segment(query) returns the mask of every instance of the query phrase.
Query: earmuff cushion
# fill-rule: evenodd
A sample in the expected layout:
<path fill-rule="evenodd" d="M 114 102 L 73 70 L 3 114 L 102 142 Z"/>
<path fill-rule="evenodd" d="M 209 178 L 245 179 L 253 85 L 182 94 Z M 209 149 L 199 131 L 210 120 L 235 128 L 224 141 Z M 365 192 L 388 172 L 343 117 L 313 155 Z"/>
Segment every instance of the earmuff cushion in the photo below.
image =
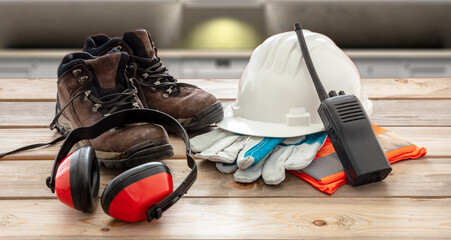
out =
<path fill-rule="evenodd" d="M 94 150 L 89 146 L 84 146 L 74 151 L 70 164 L 70 182 L 72 199 L 74 208 L 84 212 L 91 212 L 96 208 L 99 189 L 99 180 L 100 176 L 99 171 L 99 165 Z"/>
<path fill-rule="evenodd" d="M 156 186 L 161 185 L 161 191 L 159 192 L 152 193 L 153 196 L 145 196 L 149 198 L 161 197 L 161 195 L 169 195 L 172 191 L 172 177 L 169 168 L 160 162 L 150 162 L 145 164 L 135 167 L 124 172 L 112 180 L 105 189 L 101 198 L 101 204 L 105 213 L 120 220 L 129 221 L 133 221 L 130 219 L 122 219 L 110 214 L 110 206 L 114 199 L 125 189 L 131 185 L 153 176 L 164 174 L 167 176 L 158 179 L 159 181 L 152 182 L 152 186 L 146 185 L 144 189 L 140 189 L 139 194 L 143 193 Z M 149 199 L 141 199 L 145 202 L 131 203 L 135 208 L 137 204 L 148 204 Z M 128 207 L 132 207 L 125 204 L 117 207 L 124 208 L 126 212 Z M 133 195 L 133 192 L 127 192 L 128 195 Z M 145 217 L 145 212 L 141 214 Z M 130 216 L 134 213 L 130 212 Z M 130 197 L 134 199 L 134 196 Z M 130 211 L 134 210 L 128 209 Z"/>

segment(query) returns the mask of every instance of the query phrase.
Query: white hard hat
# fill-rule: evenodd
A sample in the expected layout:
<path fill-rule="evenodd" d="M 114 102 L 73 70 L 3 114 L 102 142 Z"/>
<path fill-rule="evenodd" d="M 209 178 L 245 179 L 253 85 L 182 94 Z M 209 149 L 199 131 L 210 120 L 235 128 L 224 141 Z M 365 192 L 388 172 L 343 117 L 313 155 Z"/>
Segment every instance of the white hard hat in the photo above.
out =
<path fill-rule="evenodd" d="M 318 97 L 301 52 L 297 37 L 294 31 L 273 35 L 266 40 L 253 51 L 249 62 L 242 73 L 239 85 L 238 95 L 236 101 L 225 109 L 225 114 L 223 120 L 216 124 L 221 128 L 233 132 L 247 135 L 271 137 L 289 137 L 300 136 L 322 131 L 324 127 L 317 112 L 320 102 Z M 332 90 L 343 91 L 347 94 L 354 94 L 359 98 L 368 114 L 372 112 L 372 103 L 362 91 L 361 86 L 361 79 L 358 69 L 349 57 L 327 37 L 321 34 L 304 30 L 303 32 L 316 70 L 327 92 Z"/>

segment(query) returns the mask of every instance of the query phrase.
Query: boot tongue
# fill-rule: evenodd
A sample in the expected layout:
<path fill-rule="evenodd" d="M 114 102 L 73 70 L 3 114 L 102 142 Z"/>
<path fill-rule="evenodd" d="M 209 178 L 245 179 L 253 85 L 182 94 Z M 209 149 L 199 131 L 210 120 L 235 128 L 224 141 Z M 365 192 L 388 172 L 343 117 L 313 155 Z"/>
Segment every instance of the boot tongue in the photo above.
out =
<path fill-rule="evenodd" d="M 92 60 L 88 60 L 87 62 L 96 78 L 97 82 L 97 86 L 92 89 L 92 93 L 100 97 L 114 93 L 119 93 L 124 91 L 130 87 L 129 82 L 128 82 L 124 73 L 127 61 L 128 61 L 128 54 L 124 52 L 114 53 L 102 56 Z"/>
<path fill-rule="evenodd" d="M 160 59 L 158 58 L 157 51 L 151 37 L 150 33 L 143 29 L 137 29 L 124 33 L 123 38 L 124 42 L 132 49 L 133 55 L 144 59 L 142 60 L 138 59 L 134 59 L 140 67 L 146 69 L 159 63 Z M 159 80 L 161 82 L 172 82 L 171 78 L 165 77 Z M 154 70 L 158 68 L 157 66 L 150 69 L 150 70 Z"/>
<path fill-rule="evenodd" d="M 126 32 L 123 36 L 123 39 L 133 52 L 133 55 L 143 58 L 150 60 L 148 61 L 138 61 L 142 68 L 147 68 L 153 64 L 157 57 L 154 44 L 149 33 L 143 29 L 137 29 L 135 30 Z"/>

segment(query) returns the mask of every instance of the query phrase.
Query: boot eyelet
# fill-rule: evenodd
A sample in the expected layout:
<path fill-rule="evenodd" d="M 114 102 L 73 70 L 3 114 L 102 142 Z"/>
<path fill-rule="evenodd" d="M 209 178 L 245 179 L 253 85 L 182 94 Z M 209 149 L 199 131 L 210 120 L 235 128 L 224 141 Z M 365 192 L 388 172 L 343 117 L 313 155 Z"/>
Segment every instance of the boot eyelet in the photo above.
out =
<path fill-rule="evenodd" d="M 85 93 L 84 99 L 82 100 L 86 101 L 87 100 L 89 95 L 91 94 L 91 90 L 87 90 Z"/>
<path fill-rule="evenodd" d="M 92 109 L 93 112 L 97 112 L 99 107 L 102 105 L 100 104 L 95 104 Z"/>
<path fill-rule="evenodd" d="M 83 85 L 85 82 L 86 84 L 87 79 L 88 81 L 88 76 L 83 76 L 79 78 L 78 77 L 78 82 Z"/>
<path fill-rule="evenodd" d="M 163 96 L 164 98 L 168 98 L 169 96 L 169 94 L 168 93 L 164 93 Z"/>
<path fill-rule="evenodd" d="M 74 77 L 76 77 L 81 73 L 81 69 L 75 69 L 71 71 L 73 72 L 72 73 Z"/>
<path fill-rule="evenodd" d="M 151 91 L 154 92 L 156 91 L 156 88 L 152 87 L 151 86 Z"/>
<path fill-rule="evenodd" d="M 132 70 L 133 70 L 135 66 L 133 64 L 129 64 L 125 66 L 127 67 L 125 68 Z"/>

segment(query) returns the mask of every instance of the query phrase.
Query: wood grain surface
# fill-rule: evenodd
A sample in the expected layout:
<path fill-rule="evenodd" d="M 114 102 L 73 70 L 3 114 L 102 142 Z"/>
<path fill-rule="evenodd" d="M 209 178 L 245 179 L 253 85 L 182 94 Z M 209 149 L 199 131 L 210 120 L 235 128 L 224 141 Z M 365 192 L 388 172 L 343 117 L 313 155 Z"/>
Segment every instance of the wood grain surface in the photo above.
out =
<path fill-rule="evenodd" d="M 428 156 L 440 157 L 443 156 L 451 156 L 451 127 L 387 127 L 388 130 L 391 130 L 401 136 L 415 144 L 426 147 L 428 150 Z M 35 129 L 0 129 L 0 152 L 5 152 L 22 146 L 40 142 L 48 142 L 59 136 L 56 132 L 41 128 Z M 62 142 L 52 146 L 40 148 L 6 156 L 0 160 L 47 160 L 54 159 Z M 173 146 L 174 150 L 174 158 L 180 158 L 184 157 L 184 144 L 182 140 L 174 136 L 170 136 L 170 142 Z"/>
<path fill-rule="evenodd" d="M 451 99 L 451 78 L 411 79 L 407 78 L 389 79 L 370 79 L 362 79 L 362 87 L 364 92 L 372 99 L 416 99 L 420 98 L 425 99 Z M 0 79 L 0 101 L 50 101 L 54 102 L 56 98 L 56 79 Z M 233 100 L 236 98 L 238 86 L 238 79 L 184 79 L 180 81 L 199 86 L 214 95 L 220 100 Z"/>
<path fill-rule="evenodd" d="M 199 170 L 198 179 L 186 196 L 175 205 L 158 221 L 129 224 L 115 220 L 103 213 L 100 205 L 93 214 L 80 213 L 60 203 L 44 184 L 60 144 L 8 156 L 0 159 L 0 239 L 214 239 L 261 239 L 346 238 L 365 239 L 382 238 L 451 239 L 451 78 L 404 79 L 363 79 L 363 88 L 374 104 L 372 122 L 393 131 L 416 145 L 426 147 L 428 151 L 428 156 L 415 160 L 402 161 L 393 165 L 393 172 L 382 182 L 356 187 L 346 184 L 331 196 L 320 192 L 304 181 L 287 172 L 285 181 L 277 186 L 267 186 L 261 179 L 251 184 L 241 184 L 233 182 L 233 175 L 219 173 L 212 162 L 197 159 Z M 25 145 L 53 140 L 58 135 L 47 128 L 53 116 L 56 88 L 55 79 L 0 79 L 0 153 Z M 184 79 L 180 81 L 195 84 L 212 93 L 227 105 L 234 100 L 237 90 L 238 79 Z M 176 187 L 183 179 L 189 170 L 183 157 L 183 142 L 171 135 L 170 140 L 176 156 L 163 162 L 171 169 Z M 100 195 L 105 186 L 123 170 L 102 169 Z"/>
<path fill-rule="evenodd" d="M 276 198 L 266 197 L 264 198 L 185 198 L 168 211 L 161 219 L 150 224 L 143 222 L 132 224 L 117 221 L 103 213 L 99 206 L 93 214 L 84 214 L 68 208 L 55 200 L 1 200 L 0 219 L 0 231 L 3 236 L 13 236 L 21 238 L 50 238 L 52 237 L 85 239 L 89 238 L 128 239 L 132 238 L 149 239 L 196 239 L 200 238 L 217 239 L 289 239 L 326 237 L 333 238 L 351 237 L 365 240 L 370 237 L 411 238 L 434 239 L 443 238 L 451 234 L 451 199 L 375 198 L 377 199 L 347 198 Z"/>
<path fill-rule="evenodd" d="M 425 157 L 417 160 L 403 161 L 394 164 L 393 171 L 387 179 L 382 182 L 373 184 L 369 187 L 364 186 L 356 188 L 348 184 L 339 189 L 332 197 L 353 197 L 370 198 L 401 197 L 418 196 L 420 191 L 422 197 L 451 197 L 451 188 L 442 189 L 443 185 L 451 185 L 451 156 L 444 158 Z M 204 198 L 215 197 L 230 198 L 237 197 L 243 198 L 268 197 L 329 197 L 287 171 L 285 180 L 282 184 L 275 186 L 266 186 L 262 180 L 249 184 L 243 184 L 235 183 L 232 174 L 223 174 L 218 171 L 213 163 L 206 160 L 198 160 L 199 173 L 196 183 L 188 193 L 187 197 Z M 47 160 L 26 161 L 18 161 L 1 161 L 0 169 L 0 200 L 11 199 L 23 199 L 56 198 L 44 184 L 47 177 L 52 167 L 53 161 Z M 186 164 L 186 160 L 177 159 L 162 161 L 171 169 L 176 187 L 183 180 L 189 170 Z M 100 194 L 108 183 L 123 170 L 102 169 Z"/>
<path fill-rule="evenodd" d="M 451 105 L 451 100 L 426 100 L 417 99 L 413 100 L 373 100 L 373 112 L 370 117 L 373 123 L 382 126 L 451 126 L 451 112 L 449 109 Z M 3 109 L 0 113 L 0 128 L 48 128 L 49 124 L 52 120 L 55 114 L 55 102 L 0 102 L 0 109 Z M 232 102 L 226 101 L 222 104 L 227 105 Z"/>

